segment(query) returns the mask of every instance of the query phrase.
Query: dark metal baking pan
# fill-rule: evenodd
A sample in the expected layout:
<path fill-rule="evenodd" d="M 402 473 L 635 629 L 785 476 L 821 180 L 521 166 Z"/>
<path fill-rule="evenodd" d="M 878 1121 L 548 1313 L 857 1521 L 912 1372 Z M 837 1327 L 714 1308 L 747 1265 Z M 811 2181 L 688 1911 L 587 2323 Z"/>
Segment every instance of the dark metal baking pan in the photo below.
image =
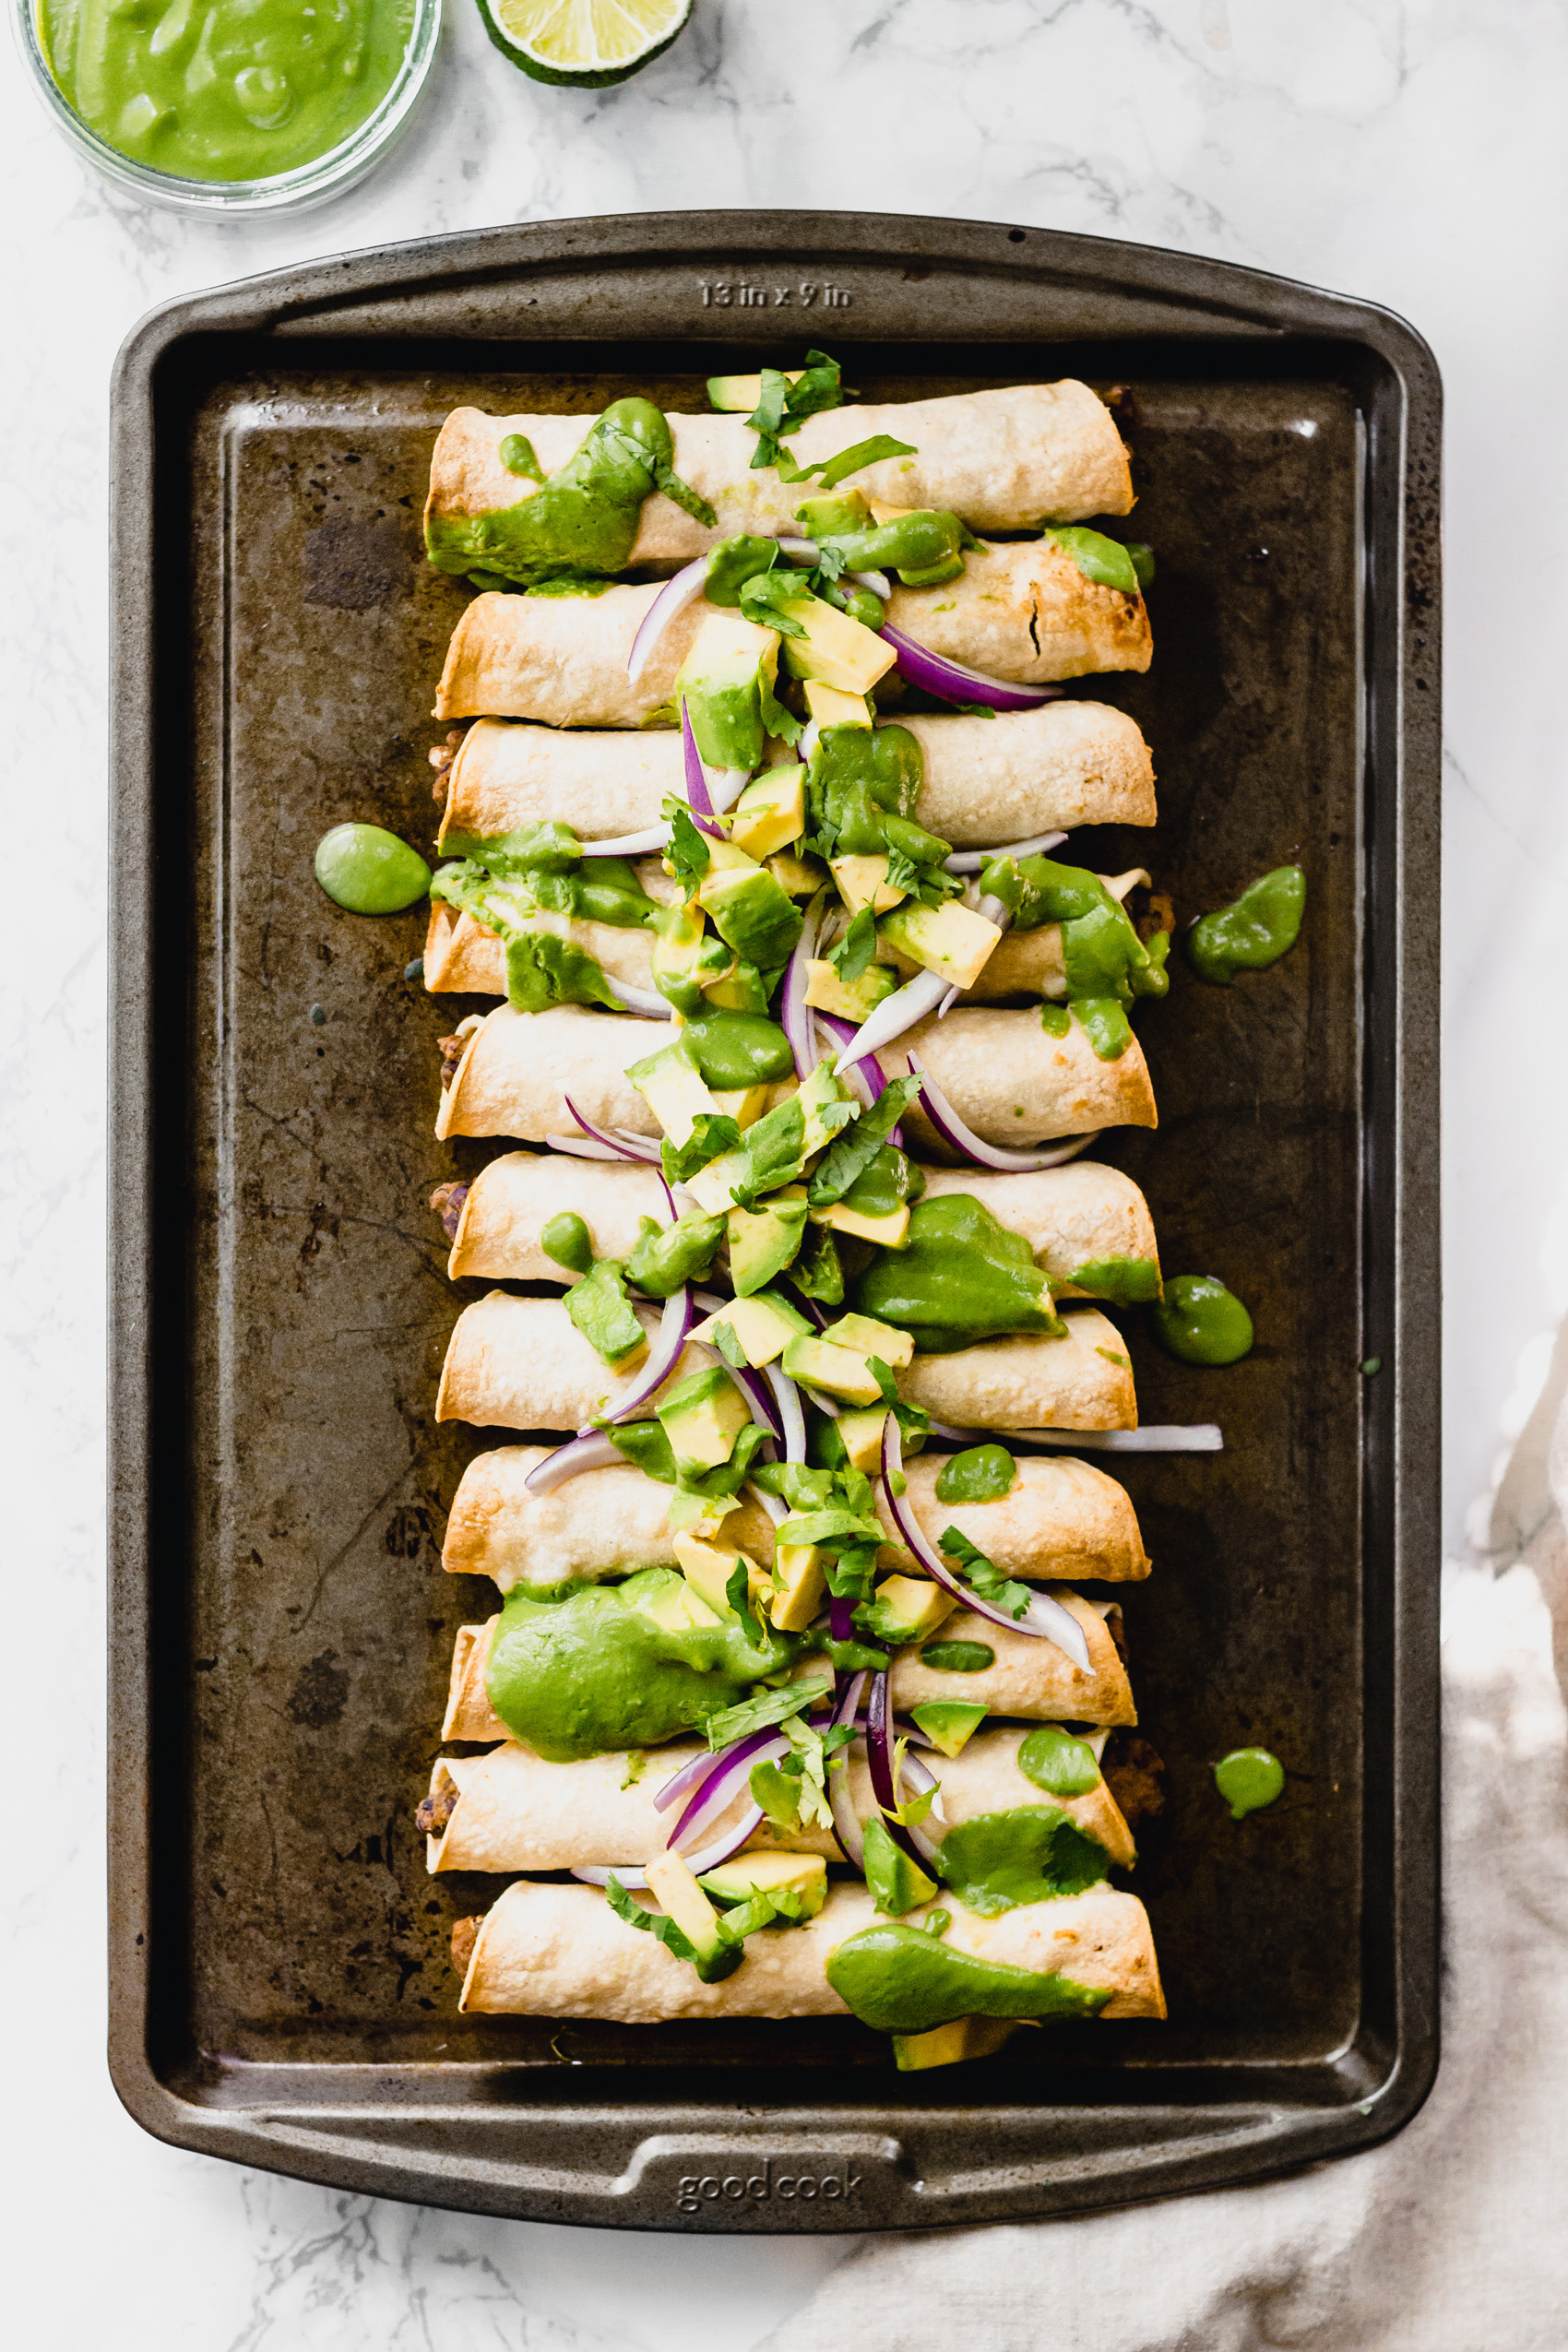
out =
<path fill-rule="evenodd" d="M 514 2215 L 690 2229 L 893 2227 L 1053 2213 L 1241 2180 L 1371 2144 L 1410 2118 L 1437 2063 L 1437 1255 L 1438 375 L 1426 346 L 1387 312 L 1241 269 L 1122 244 L 990 225 L 829 214 L 732 213 L 513 227 L 307 266 L 166 307 L 129 339 L 115 379 L 112 2071 L 146 2128 L 179 2144 L 360 2190 Z M 457 2014 L 447 1934 L 498 1883 L 426 1878 L 411 1813 L 429 1773 L 453 1628 L 494 1606 L 490 1587 L 441 1574 L 442 1515 L 479 1433 L 432 1420 L 438 1365 L 457 1306 L 424 1194 L 463 1161 L 433 1143 L 436 1039 L 454 1013 L 403 980 L 421 921 L 340 916 L 311 880 L 313 843 L 331 822 L 369 814 L 429 842 L 433 680 L 465 590 L 421 564 L 418 520 L 429 446 L 450 404 L 584 409 L 632 387 L 694 408 L 710 369 L 794 358 L 824 341 L 873 398 L 1075 373 L 1125 391 L 1144 535 L 1158 549 L 1153 671 L 1080 684 L 1131 709 L 1155 746 L 1162 812 L 1156 839 L 1078 836 L 1080 855 L 1153 863 L 1187 915 L 1292 856 L 1312 885 L 1301 946 L 1264 980 L 1208 991 L 1187 977 L 1141 1016 L 1165 1123 L 1108 1148 L 1149 1191 L 1170 1270 L 1220 1271 L 1255 1309 L 1258 1348 L 1223 1374 L 1178 1366 L 1130 1328 L 1146 1419 L 1222 1420 L 1224 1454 L 1127 1462 L 1157 1571 L 1126 1602 L 1143 1724 L 1170 1764 L 1171 1816 L 1141 1870 L 1170 1998 L 1170 2023 L 1030 2032 L 989 2063 L 905 2078 L 853 2022 L 618 2028 Z M 1232 1824 L 1213 1792 L 1212 1759 L 1246 1739 L 1274 1747 L 1291 1775 L 1274 1812 Z"/>

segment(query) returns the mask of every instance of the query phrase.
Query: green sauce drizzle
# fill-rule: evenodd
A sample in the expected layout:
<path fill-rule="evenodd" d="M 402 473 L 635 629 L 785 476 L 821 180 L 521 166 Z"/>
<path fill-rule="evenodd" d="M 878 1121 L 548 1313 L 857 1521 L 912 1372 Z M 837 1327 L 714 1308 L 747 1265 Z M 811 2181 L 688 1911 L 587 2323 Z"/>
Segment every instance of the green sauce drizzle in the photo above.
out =
<path fill-rule="evenodd" d="M 636 1747 L 658 1746 L 705 1724 L 709 1716 L 740 1701 L 759 1679 L 783 1671 L 800 1645 L 765 1631 L 765 1647 L 754 1647 L 737 1619 L 706 1630 L 666 1625 L 652 1612 L 679 1600 L 685 1580 L 671 1569 L 643 1570 L 620 1586 L 583 1588 L 558 1604 L 542 1604 L 516 1587 L 505 1601 L 486 1678 L 491 1705 L 511 1732 L 549 1761 L 566 1762 Z"/>
<path fill-rule="evenodd" d="M 955 1194 L 920 1202 L 911 1211 L 907 1245 L 901 1251 L 881 1251 L 855 1287 L 851 1303 L 859 1312 L 911 1331 L 917 1349 L 929 1353 L 951 1353 L 992 1337 L 1020 1332 L 1063 1337 L 1066 1328 L 1052 1309 L 1049 1280 L 1035 1265 L 1028 1238 L 1005 1228 L 972 1195 Z"/>
<path fill-rule="evenodd" d="M 516 476 L 531 480 L 541 486 L 546 479 L 529 439 L 521 434 L 512 434 L 502 437 L 497 454 L 504 468 Z"/>
<path fill-rule="evenodd" d="M 584 1279 L 567 1292 L 564 1302 L 570 1319 L 608 1366 L 615 1369 L 646 1346 L 646 1336 L 628 1298 L 623 1265 L 615 1259 L 604 1258 L 596 1262 Z"/>
<path fill-rule="evenodd" d="M 668 1298 L 686 1282 L 700 1279 L 708 1273 L 727 1230 L 725 1218 L 692 1211 L 664 1229 L 647 1217 L 639 1218 L 639 1236 L 625 1264 L 628 1279 L 649 1297 Z"/>
<path fill-rule="evenodd" d="M 1040 1805 L 974 1816 L 948 1830 L 939 1849 L 937 1866 L 941 1878 L 969 1910 L 988 1918 L 1010 1908 L 1077 1893 L 1104 1880 L 1110 1863 L 1106 1849 L 1056 1805 Z"/>
<path fill-rule="evenodd" d="M 769 1018 L 754 1014 L 719 1009 L 705 1011 L 687 1020 L 681 1036 L 691 1046 L 699 1075 L 709 1088 L 721 1092 L 777 1082 L 794 1074 L 795 1063 L 784 1028 Z"/>
<path fill-rule="evenodd" d="M 1070 1278 L 1075 1287 L 1090 1295 L 1124 1306 L 1157 1302 L 1162 1294 L 1158 1265 L 1155 1259 L 1115 1257 L 1088 1262 L 1075 1270 Z"/>
<path fill-rule="evenodd" d="M 990 1963 L 953 1948 L 919 1930 L 890 1921 L 873 1925 L 844 1940 L 828 1957 L 825 1969 L 829 1982 L 855 2015 L 875 2030 L 916 2035 L 964 2015 L 1000 2017 L 1094 2016 L 1110 2001 L 1110 1990 L 1087 1988 L 1063 1976 Z"/>
<path fill-rule="evenodd" d="M 479 568 L 526 586 L 574 578 L 611 577 L 626 568 L 637 535 L 643 501 L 659 489 L 709 527 L 716 521 L 713 510 L 673 474 L 673 443 L 668 421 L 652 401 L 635 396 L 615 401 L 595 421 L 572 457 L 535 493 L 516 505 L 479 516 L 433 516 L 427 527 L 427 552 L 435 568 L 457 575 Z"/>
<path fill-rule="evenodd" d="M 1185 950 L 1189 963 L 1201 979 L 1214 985 L 1231 985 L 1237 971 L 1265 969 L 1289 952 L 1298 938 L 1305 904 L 1305 879 L 1301 867 L 1289 865 L 1272 870 L 1248 887 L 1233 904 L 1202 918 L 1186 934 Z"/>
<path fill-rule="evenodd" d="M 1212 1366 L 1229 1364 L 1247 1355 L 1253 1344 L 1253 1326 L 1248 1311 L 1217 1277 L 1179 1276 L 1165 1282 L 1163 1302 L 1148 1309 L 1150 1326 L 1166 1351 L 1186 1362 Z"/>
<path fill-rule="evenodd" d="M 1146 944 L 1140 939 L 1128 915 L 1097 874 L 1039 856 L 994 859 L 982 872 L 980 887 L 1011 909 L 1015 927 L 1026 931 L 1052 921 L 1061 924 L 1067 1004 L 1075 1010 L 1097 1055 L 1103 1060 L 1119 1059 L 1132 1040 L 1125 1008 L 1138 996 L 1164 997 L 1168 990 L 1169 933 L 1159 932 Z M 1065 1027 L 1048 1019 L 1042 1008 L 1042 1021 L 1051 1034 L 1065 1034 Z"/>
<path fill-rule="evenodd" d="M 995 1653 L 992 1646 L 983 1643 L 959 1640 L 929 1643 L 920 1652 L 921 1662 L 933 1671 L 954 1673 L 973 1673 L 986 1670 L 994 1664 Z"/>
<path fill-rule="evenodd" d="M 1039 1725 L 1021 1742 L 1016 1760 L 1020 1773 L 1048 1794 L 1059 1798 L 1087 1794 L 1099 1785 L 1102 1776 L 1092 1748 L 1056 1725 Z"/>
<path fill-rule="evenodd" d="M 1075 527 L 1053 527 L 1043 531 L 1042 538 L 1062 547 L 1089 581 L 1136 598 L 1142 586 L 1138 563 L 1133 550 L 1090 529 Z M 1147 559 L 1147 577 L 1153 578 L 1152 558 Z"/>
<path fill-rule="evenodd" d="M 314 859 L 315 876 L 326 894 L 349 911 L 371 916 L 403 911 L 431 888 L 431 870 L 422 858 L 398 837 L 375 825 L 347 822 L 329 830 L 319 842 Z"/>
<path fill-rule="evenodd" d="M 1252 1812 L 1271 1806 L 1282 1792 L 1285 1781 L 1284 1769 L 1277 1757 L 1262 1747 L 1233 1750 L 1215 1766 L 1215 1782 L 1221 1797 L 1229 1806 L 1232 1818 L 1240 1821 Z"/>
<path fill-rule="evenodd" d="M 938 1475 L 935 1491 L 938 1499 L 944 1503 L 988 1502 L 1001 1499 L 1010 1492 L 1017 1475 L 1014 1457 L 999 1443 L 986 1443 L 951 1455 Z"/>

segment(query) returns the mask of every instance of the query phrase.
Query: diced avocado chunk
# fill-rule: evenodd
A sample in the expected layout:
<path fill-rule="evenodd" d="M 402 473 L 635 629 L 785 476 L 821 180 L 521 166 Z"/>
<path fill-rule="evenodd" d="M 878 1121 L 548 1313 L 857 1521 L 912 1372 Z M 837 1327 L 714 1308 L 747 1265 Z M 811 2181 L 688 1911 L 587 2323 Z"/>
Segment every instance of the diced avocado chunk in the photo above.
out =
<path fill-rule="evenodd" d="M 886 964 L 873 962 L 854 982 L 844 982 L 827 959 L 812 959 L 807 964 L 808 982 L 805 996 L 807 1005 L 860 1024 L 900 984 L 896 971 Z"/>
<path fill-rule="evenodd" d="M 870 728 L 873 723 L 871 709 L 863 695 L 847 693 L 816 678 L 805 683 L 804 696 L 811 718 L 821 728 L 848 725 Z"/>
<path fill-rule="evenodd" d="M 867 1477 L 874 1476 L 880 1468 L 884 1426 L 887 1408 L 880 1405 L 873 1408 L 847 1412 L 840 1416 L 835 1427 L 850 1467 Z"/>
<path fill-rule="evenodd" d="M 762 397 L 762 378 L 758 374 L 722 375 L 707 378 L 707 390 L 711 406 L 715 410 L 749 414 L 759 406 Z M 797 382 L 802 371 L 784 371 L 790 382 Z"/>
<path fill-rule="evenodd" d="M 804 766 L 770 768 L 744 788 L 735 806 L 731 836 L 733 845 L 758 862 L 799 839 L 806 827 Z"/>
<path fill-rule="evenodd" d="M 936 1892 L 936 1883 L 897 1846 L 880 1815 L 873 1815 L 863 1823 L 865 1880 L 879 1912 L 897 1918 L 929 1900 Z"/>
<path fill-rule="evenodd" d="M 805 536 L 815 538 L 837 536 L 869 527 L 873 518 L 865 493 L 857 487 L 808 497 L 795 511 Z"/>
<path fill-rule="evenodd" d="M 746 869 L 710 869 L 699 886 L 698 899 L 722 938 L 742 959 L 764 969 L 786 963 L 800 938 L 802 919 L 796 906 L 771 873 L 761 866 L 748 861 Z"/>
<path fill-rule="evenodd" d="M 676 1458 L 677 1468 L 696 1471 L 719 1467 L 730 1460 L 738 1433 L 752 1420 L 748 1403 L 722 1366 L 708 1366 L 681 1381 L 655 1410 Z"/>
<path fill-rule="evenodd" d="M 845 1123 L 841 1116 L 826 1120 L 822 1114 L 833 1111 L 852 1099 L 845 1084 L 835 1076 L 826 1061 L 819 1063 L 802 1086 L 797 1096 L 805 1118 L 803 1154 L 806 1158 L 826 1147 Z"/>
<path fill-rule="evenodd" d="M 726 1325 L 749 1365 L 759 1369 L 778 1357 L 791 1337 L 811 1332 L 810 1323 L 776 1290 L 763 1289 L 753 1295 L 740 1295 L 732 1303 L 714 1313 L 691 1334 L 694 1340 L 718 1345 L 713 1334 L 720 1324 Z"/>
<path fill-rule="evenodd" d="M 996 2054 L 1026 2021 L 969 2016 L 955 2020 L 918 2035 L 891 2037 L 897 2071 L 920 2071 Z"/>
<path fill-rule="evenodd" d="M 711 1544 L 688 1532 L 676 1532 L 671 1544 L 685 1578 L 707 1607 L 721 1618 L 735 1615 L 728 1598 L 728 1586 L 738 1563 L 746 1568 L 748 1601 L 769 1589 L 766 1572 L 745 1553 Z"/>
<path fill-rule="evenodd" d="M 888 861 L 885 854 L 844 856 L 829 861 L 833 876 L 851 917 L 869 905 L 878 917 L 899 907 L 908 893 L 887 882 Z"/>
<path fill-rule="evenodd" d="M 647 1102 L 667 1135 L 678 1146 L 690 1138 L 697 1115 L 719 1115 L 719 1104 L 697 1073 L 689 1051 L 678 1041 L 628 1068 L 627 1076 Z"/>
<path fill-rule="evenodd" d="M 933 1580 L 895 1574 L 876 1587 L 874 1604 L 878 1612 L 876 1628 L 879 1640 L 890 1643 L 912 1643 L 926 1640 L 954 1611 L 957 1605 L 955 1597 Z"/>
<path fill-rule="evenodd" d="M 668 1851 L 648 1860 L 645 1866 L 648 1887 L 667 1915 L 683 1933 L 701 1960 L 712 1961 L 723 1946 L 718 1915 L 682 1855 Z"/>
<path fill-rule="evenodd" d="M 797 1256 L 809 1212 L 804 1201 L 774 1199 L 753 1213 L 733 1206 L 728 1212 L 731 1277 L 738 1300 L 745 1301 L 766 1288 Z"/>
<path fill-rule="evenodd" d="M 821 1609 L 826 1593 L 825 1556 L 818 1546 L 776 1545 L 774 1563 L 774 1592 L 768 1611 L 774 1629 L 782 1632 L 803 1632 L 810 1626 Z"/>
<path fill-rule="evenodd" d="M 802 625 L 802 634 L 782 638 L 783 659 L 793 675 L 803 680 L 816 680 L 862 698 L 896 662 L 896 648 L 861 623 L 818 599 L 807 596 L 782 608 Z"/>
<path fill-rule="evenodd" d="M 913 901 L 899 907 L 878 925 L 880 937 L 895 949 L 967 990 L 974 984 L 1002 935 L 995 923 L 953 899 L 935 909 Z"/>
<path fill-rule="evenodd" d="M 766 869 L 790 898 L 809 898 L 826 880 L 826 869 L 819 860 L 812 856 L 801 857 L 784 849 L 771 854 L 766 861 Z"/>
<path fill-rule="evenodd" d="M 981 1705 L 955 1701 L 929 1701 L 911 1709 L 911 1717 L 919 1728 L 928 1736 L 942 1753 L 949 1757 L 956 1757 L 989 1712 Z"/>
<path fill-rule="evenodd" d="M 840 1201 L 824 1209 L 812 1211 L 812 1222 L 892 1249 L 906 1247 L 910 1211 L 907 1204 L 880 1216 L 869 1216 Z"/>
<path fill-rule="evenodd" d="M 708 606 L 675 683 L 675 703 L 687 714 L 701 759 L 711 767 L 753 769 L 760 764 L 766 740 L 761 716 L 760 682 L 764 673 L 771 677 L 777 659 L 777 633 L 749 622 L 740 614 Z"/>
<path fill-rule="evenodd" d="M 791 1895 L 801 1902 L 806 1917 L 815 1916 L 822 1908 L 826 1895 L 826 1864 L 821 1856 L 765 1852 L 742 1853 L 704 1873 L 697 1883 L 722 1903 L 732 1905 L 745 1902 L 754 1895 Z"/>
<path fill-rule="evenodd" d="M 769 1084 L 762 1083 L 736 1089 L 715 1092 L 714 1099 L 720 1112 L 732 1118 L 743 1134 L 766 1112 L 772 1089 Z"/>
<path fill-rule="evenodd" d="M 862 1357 L 832 1346 L 821 1338 L 802 1336 L 791 1340 L 784 1351 L 783 1369 L 787 1374 L 856 1406 L 868 1406 L 880 1400 L 881 1389 Z"/>
<path fill-rule="evenodd" d="M 611 1368 L 621 1368 L 647 1347 L 647 1336 L 626 1295 L 624 1266 L 614 1259 L 600 1259 L 586 1277 L 567 1291 L 564 1301 L 570 1320 Z"/>
<path fill-rule="evenodd" d="M 850 1312 L 831 1324 L 823 1336 L 833 1344 L 878 1357 L 895 1370 L 909 1365 L 915 1349 L 912 1336 L 904 1330 L 868 1316 Z"/>
<path fill-rule="evenodd" d="M 668 1632 L 680 1633 L 695 1630 L 710 1631 L 722 1621 L 684 1577 L 669 1571 L 658 1572 L 659 1579 L 638 1592 L 636 1607 Z"/>
<path fill-rule="evenodd" d="M 707 931 L 699 907 L 683 902 L 661 911 L 650 956 L 654 986 L 683 1015 L 698 1014 L 705 1006 L 704 987 L 719 981 L 734 968 L 735 956 L 727 944 Z"/>

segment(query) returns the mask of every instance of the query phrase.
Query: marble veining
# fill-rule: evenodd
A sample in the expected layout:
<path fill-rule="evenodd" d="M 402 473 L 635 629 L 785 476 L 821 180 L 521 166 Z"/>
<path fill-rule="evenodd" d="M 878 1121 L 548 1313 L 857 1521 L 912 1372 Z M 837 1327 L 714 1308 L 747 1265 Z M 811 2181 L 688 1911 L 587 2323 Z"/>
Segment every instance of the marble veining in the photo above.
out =
<path fill-rule="evenodd" d="M 1448 1526 L 1455 1546 L 1501 1442 L 1528 1420 L 1568 1296 L 1563 1091 L 1555 1070 L 1568 831 L 1554 688 L 1568 591 L 1554 556 L 1568 468 L 1551 424 L 1563 364 L 1568 18 L 1549 0 L 699 0 L 689 34 L 639 79 L 604 93 L 543 89 L 514 73 L 488 44 L 470 0 L 455 0 L 425 109 L 391 164 L 350 197 L 291 225 L 215 228 L 148 208 L 100 183 L 53 133 L 14 63 L 0 83 L 7 483 L 4 592 L 12 832 L 27 867 L 12 903 L 11 1017 L 0 1052 L 6 1115 L 0 1165 L 0 1339 L 18 1662 L 45 1657 L 73 1625 L 80 1671 L 13 1673 L 9 1728 L 36 1835 L 17 1839 L 7 1924 L 17 2167 L 9 2258 L 24 2320 L 61 2334 L 106 2319 L 134 2346 L 508 2346 L 744 2352 L 805 2296 L 848 2242 L 717 2244 L 519 2227 L 353 2199 L 178 2155 L 143 2137 L 118 2111 L 101 2071 L 101 1637 L 106 647 L 103 578 L 108 374 L 119 340 L 146 308 L 178 293 L 315 255 L 500 220 L 708 205 L 838 206 L 1014 220 L 1200 250 L 1375 298 L 1409 316 L 1435 345 L 1449 397 L 1447 800 Z"/>

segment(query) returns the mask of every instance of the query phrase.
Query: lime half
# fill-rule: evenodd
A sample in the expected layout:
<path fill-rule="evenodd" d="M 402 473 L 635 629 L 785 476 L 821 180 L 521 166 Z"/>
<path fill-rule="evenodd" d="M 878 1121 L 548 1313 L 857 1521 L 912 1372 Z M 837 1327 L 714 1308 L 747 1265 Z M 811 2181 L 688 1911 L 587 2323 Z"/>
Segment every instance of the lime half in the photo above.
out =
<path fill-rule="evenodd" d="M 663 52 L 682 31 L 691 13 L 692 0 L 477 0 L 491 39 L 515 65 L 538 81 L 585 88 L 605 87 L 625 80 Z"/>

